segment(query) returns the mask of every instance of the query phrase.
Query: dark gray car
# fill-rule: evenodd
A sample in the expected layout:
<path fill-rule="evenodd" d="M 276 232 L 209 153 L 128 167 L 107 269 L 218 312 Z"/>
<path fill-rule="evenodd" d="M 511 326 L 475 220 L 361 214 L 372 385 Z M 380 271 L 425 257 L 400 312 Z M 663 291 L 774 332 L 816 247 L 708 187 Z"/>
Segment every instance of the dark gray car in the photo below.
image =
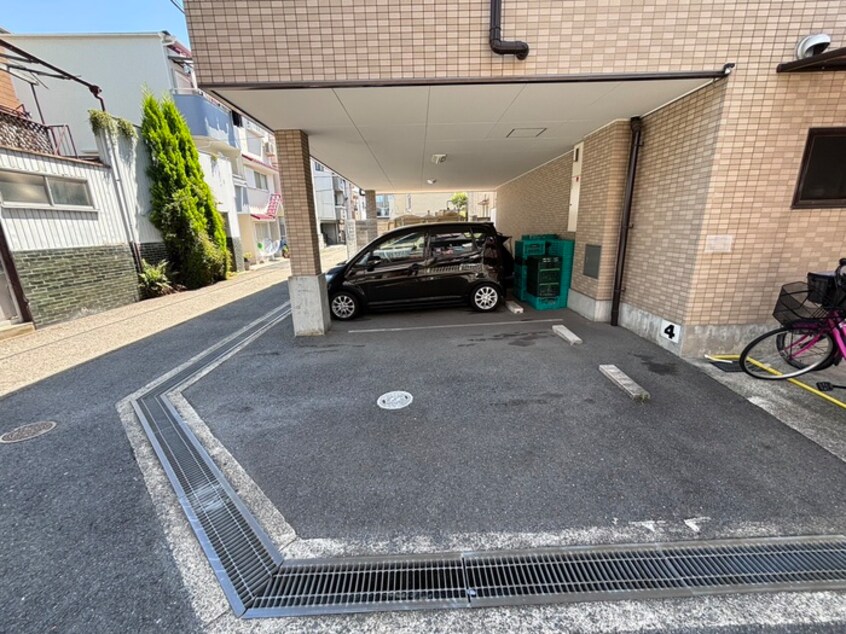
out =
<path fill-rule="evenodd" d="M 329 270 L 327 276 L 330 306 L 333 319 L 351 320 L 368 308 L 412 306 L 467 302 L 476 310 L 486 312 L 495 310 L 503 299 L 507 281 L 513 273 L 513 258 L 505 246 L 508 238 L 498 233 L 492 223 L 460 222 L 417 225 L 397 229 L 385 234 L 365 247 L 348 262 Z"/>

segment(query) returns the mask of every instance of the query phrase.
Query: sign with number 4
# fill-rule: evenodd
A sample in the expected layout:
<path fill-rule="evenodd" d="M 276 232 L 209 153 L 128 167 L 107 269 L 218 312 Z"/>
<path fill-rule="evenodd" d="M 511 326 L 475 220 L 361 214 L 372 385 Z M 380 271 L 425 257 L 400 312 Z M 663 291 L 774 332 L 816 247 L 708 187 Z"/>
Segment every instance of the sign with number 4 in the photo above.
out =
<path fill-rule="evenodd" d="M 678 343 L 681 337 L 682 329 L 678 324 L 675 324 L 666 320 L 662 320 L 660 326 L 660 336 L 674 343 Z"/>

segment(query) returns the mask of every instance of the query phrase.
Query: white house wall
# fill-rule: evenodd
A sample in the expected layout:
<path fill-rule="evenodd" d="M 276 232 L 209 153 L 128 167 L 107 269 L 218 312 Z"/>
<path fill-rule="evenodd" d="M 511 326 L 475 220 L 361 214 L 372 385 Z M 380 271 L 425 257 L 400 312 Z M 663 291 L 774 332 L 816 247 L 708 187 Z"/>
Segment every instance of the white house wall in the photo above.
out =
<path fill-rule="evenodd" d="M 138 300 L 138 278 L 110 168 L 86 162 L 0 148 L 0 169 L 23 171 L 33 174 L 65 177 L 87 181 L 89 193 L 93 207 L 89 209 L 44 205 L 22 207 L 0 203 L 0 218 L 15 266 L 22 295 L 22 317 L 31 319 L 38 327 L 121 306 Z"/>
<path fill-rule="evenodd" d="M 88 210 L 54 207 L 47 205 L 23 208 L 11 206 L 0 206 L 3 224 L 10 250 L 19 251 L 71 248 L 124 244 L 128 241 L 122 222 L 110 169 L 80 161 L 63 159 L 0 148 L 0 168 L 21 171 L 36 174 L 60 176 L 88 181 L 94 209 Z"/>
<path fill-rule="evenodd" d="M 4 34 L 4 39 L 34 55 L 100 87 L 108 112 L 140 125 L 142 111 L 141 105 L 145 88 L 159 98 L 170 92 L 172 80 L 159 32 L 133 34 L 59 35 L 28 35 Z M 41 77 L 46 87 L 35 87 L 46 124 L 69 124 L 78 152 L 82 154 L 96 154 L 95 140 L 88 121 L 88 110 L 101 107 L 85 86 L 69 81 Z M 15 89 L 18 97 L 36 119 L 38 113 L 29 83 L 15 78 Z"/>
<path fill-rule="evenodd" d="M 229 237 L 235 239 L 240 237 L 240 230 L 237 215 L 232 163 L 229 158 L 222 156 L 215 157 L 205 152 L 199 152 L 199 160 L 204 176 L 204 180 L 209 184 L 221 214 L 223 215 L 227 225 Z"/>
<path fill-rule="evenodd" d="M 139 129 L 138 136 L 135 140 L 125 138 L 119 135 L 115 138 L 117 147 L 116 158 L 119 162 L 119 170 L 129 209 L 129 214 L 132 218 L 134 235 L 137 242 L 144 244 L 162 242 L 161 234 L 150 221 L 150 216 L 152 209 L 152 197 L 150 191 L 151 183 L 147 174 L 147 170 L 150 164 L 149 152 L 141 138 Z M 102 146 L 100 152 L 101 160 L 108 161 L 108 154 Z"/>

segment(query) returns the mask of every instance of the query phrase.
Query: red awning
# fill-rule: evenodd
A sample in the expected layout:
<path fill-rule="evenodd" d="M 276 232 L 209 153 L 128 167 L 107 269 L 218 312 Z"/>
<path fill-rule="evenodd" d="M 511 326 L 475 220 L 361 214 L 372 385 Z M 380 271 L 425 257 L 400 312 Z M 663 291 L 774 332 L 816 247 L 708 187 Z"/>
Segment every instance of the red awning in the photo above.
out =
<path fill-rule="evenodd" d="M 276 216 L 274 215 L 262 214 L 250 214 L 253 219 L 264 221 L 271 221 L 276 220 Z"/>

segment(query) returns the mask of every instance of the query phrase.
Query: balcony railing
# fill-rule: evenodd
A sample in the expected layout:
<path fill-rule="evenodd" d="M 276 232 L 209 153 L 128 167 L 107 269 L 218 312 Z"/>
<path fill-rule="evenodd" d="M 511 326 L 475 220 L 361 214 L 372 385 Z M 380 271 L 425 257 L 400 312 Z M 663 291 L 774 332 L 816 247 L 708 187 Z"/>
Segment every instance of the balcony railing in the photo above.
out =
<path fill-rule="evenodd" d="M 179 110 L 187 122 L 192 135 L 210 138 L 225 143 L 233 148 L 238 146 L 230 110 L 220 102 L 199 90 L 185 89 L 178 89 L 173 91 L 174 100 Z"/>
<path fill-rule="evenodd" d="M 31 119 L 27 112 L 0 107 L 0 145 L 30 151 L 67 157 L 77 157 L 77 151 L 68 125 L 45 125 Z"/>
<path fill-rule="evenodd" d="M 267 209 L 271 194 L 269 191 L 250 187 L 246 187 L 246 204 L 243 210 L 245 212 L 253 214 L 264 214 Z"/>

